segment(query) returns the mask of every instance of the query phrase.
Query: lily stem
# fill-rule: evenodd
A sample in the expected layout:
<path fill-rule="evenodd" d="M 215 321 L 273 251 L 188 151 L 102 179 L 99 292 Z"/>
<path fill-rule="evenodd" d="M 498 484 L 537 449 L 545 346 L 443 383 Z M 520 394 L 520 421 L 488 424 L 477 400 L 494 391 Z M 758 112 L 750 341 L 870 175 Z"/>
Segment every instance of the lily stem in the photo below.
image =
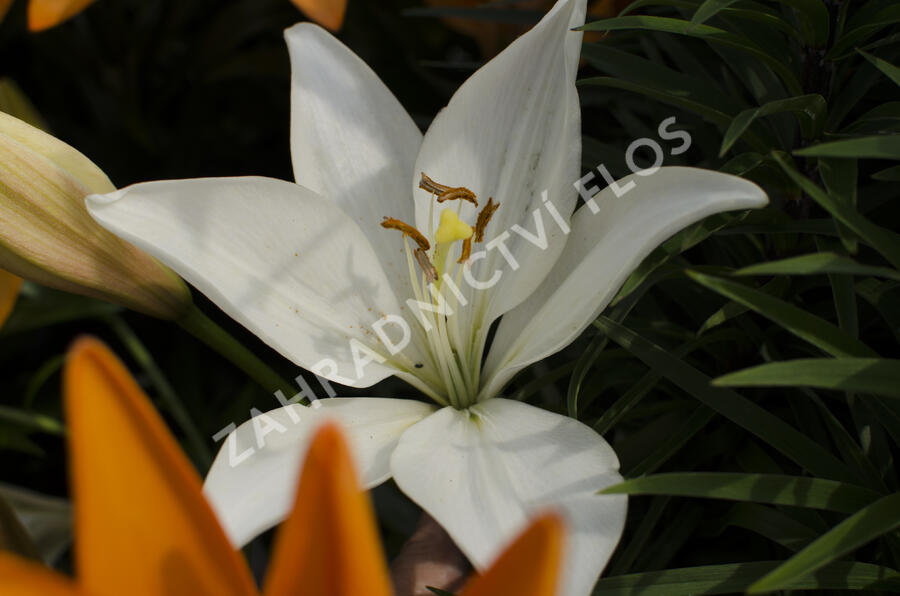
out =
<path fill-rule="evenodd" d="M 192 305 L 185 315 L 176 322 L 186 331 L 204 343 L 240 369 L 264 389 L 268 392 L 274 393 L 277 389 L 283 391 L 286 396 L 290 397 L 294 392 L 291 383 L 285 381 L 282 377 L 226 331 L 204 314 L 196 305 Z"/>
<path fill-rule="evenodd" d="M 152 355 L 131 327 L 119 315 L 111 315 L 104 318 L 106 322 L 123 343 L 137 363 L 143 368 L 164 404 L 186 436 L 187 440 L 198 459 L 198 463 L 205 469 L 212 463 L 212 453 L 204 436 L 196 425 L 174 389 L 156 362 Z"/>

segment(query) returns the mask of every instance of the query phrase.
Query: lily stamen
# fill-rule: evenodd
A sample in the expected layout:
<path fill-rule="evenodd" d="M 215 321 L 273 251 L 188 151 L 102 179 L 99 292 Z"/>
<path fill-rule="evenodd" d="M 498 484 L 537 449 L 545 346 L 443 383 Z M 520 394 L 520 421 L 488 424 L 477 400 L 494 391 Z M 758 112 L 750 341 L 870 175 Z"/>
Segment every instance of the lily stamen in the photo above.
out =
<path fill-rule="evenodd" d="M 449 200 L 464 200 L 473 203 L 477 208 L 478 204 L 475 193 L 464 187 L 452 187 L 438 183 L 422 172 L 418 187 L 429 192 L 436 196 L 436 200 L 440 203 Z"/>
<path fill-rule="evenodd" d="M 485 229 L 492 217 L 499 207 L 500 203 L 494 203 L 493 199 L 491 196 L 488 202 L 478 214 L 474 230 L 474 242 L 482 242 L 484 237 Z"/>
<path fill-rule="evenodd" d="M 381 226 L 387 229 L 395 229 L 400 231 L 405 235 L 411 237 L 420 247 L 416 250 L 428 251 L 430 248 L 430 243 L 421 232 L 420 232 L 413 226 L 395 218 L 384 216 Z"/>
<path fill-rule="evenodd" d="M 414 256 L 419 266 L 423 272 L 428 283 L 436 281 L 438 277 L 438 271 L 432 263 L 427 254 L 422 248 L 417 248 L 414 252 Z"/>

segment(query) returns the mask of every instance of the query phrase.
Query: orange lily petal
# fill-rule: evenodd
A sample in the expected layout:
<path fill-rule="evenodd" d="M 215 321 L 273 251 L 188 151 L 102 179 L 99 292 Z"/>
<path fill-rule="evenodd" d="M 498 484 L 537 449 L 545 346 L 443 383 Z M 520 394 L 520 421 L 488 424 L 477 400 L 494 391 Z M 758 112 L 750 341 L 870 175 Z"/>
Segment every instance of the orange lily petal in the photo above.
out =
<path fill-rule="evenodd" d="M 0 552 L 0 593 L 4 596 L 77 596 L 79 592 L 74 583 L 63 576 L 42 565 L 31 562 L 10 554 Z"/>
<path fill-rule="evenodd" d="M 545 514 L 534 521 L 529 527 L 500 557 L 485 574 L 470 581 L 460 596 L 494 596 L 498 594 L 515 594 L 519 596 L 554 596 L 558 591 L 563 535 L 563 523 L 559 516 L 552 514 Z"/>
<path fill-rule="evenodd" d="M 0 327 L 6 321 L 14 306 L 23 280 L 19 277 L 0 269 Z"/>
<path fill-rule="evenodd" d="M 347 0 L 291 0 L 293 4 L 299 8 L 309 19 L 333 31 L 339 30 L 342 26 L 346 10 Z"/>
<path fill-rule="evenodd" d="M 267 575 L 264 595 L 269 596 L 293 596 L 299 594 L 306 596 L 390 596 L 392 591 L 372 508 L 366 495 L 360 489 L 346 442 L 336 426 L 328 424 L 318 430 L 307 454 L 293 511 L 281 529 Z"/>
<path fill-rule="evenodd" d="M 28 8 L 28 28 L 33 32 L 42 31 L 53 27 L 76 15 L 90 5 L 95 0 L 30 0 Z"/>
<path fill-rule="evenodd" d="M 249 596 L 257 593 L 245 561 L 231 546 L 201 492 L 201 481 L 158 414 L 122 364 L 99 340 L 87 338 L 78 340 L 70 351 L 64 375 L 64 391 L 70 433 L 71 467 L 76 532 L 75 557 L 78 580 L 86 592 L 96 596 L 194 596 L 201 593 L 228 596 Z"/>

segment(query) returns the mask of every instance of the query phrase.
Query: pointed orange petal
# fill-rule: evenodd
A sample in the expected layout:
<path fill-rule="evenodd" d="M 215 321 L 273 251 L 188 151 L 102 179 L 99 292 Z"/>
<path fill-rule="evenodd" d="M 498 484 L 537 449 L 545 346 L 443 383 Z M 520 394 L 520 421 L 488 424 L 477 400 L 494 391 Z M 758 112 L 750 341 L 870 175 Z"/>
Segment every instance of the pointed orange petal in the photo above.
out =
<path fill-rule="evenodd" d="M 293 4 L 299 8 L 309 19 L 327 28 L 332 31 L 338 31 L 342 26 L 346 10 L 347 0 L 291 0 Z"/>
<path fill-rule="evenodd" d="M 63 576 L 54 572 L 48 568 L 36 563 L 30 562 L 10 554 L 0 552 L 0 593 L 4 596 L 77 596 L 79 592 L 74 583 Z"/>
<path fill-rule="evenodd" d="M 79 584 L 93 596 L 192 596 L 203 594 L 246 596 L 257 594 L 244 559 L 232 549 L 202 493 L 200 479 L 155 410 L 120 361 L 100 342 L 90 337 L 78 340 L 69 353 L 64 375 L 64 391 L 70 435 L 71 467 L 75 513 L 75 559 Z"/>
<path fill-rule="evenodd" d="M 367 497 L 360 489 L 346 443 L 336 425 L 328 424 L 319 429 L 307 453 L 293 512 L 280 530 L 266 581 L 264 595 L 269 596 L 360 596 L 390 596 L 392 591 L 372 509 Z"/>
<path fill-rule="evenodd" d="M 545 514 L 534 521 L 531 525 L 500 557 L 485 574 L 470 581 L 460 596 L 494 596 L 498 594 L 514 594 L 518 596 L 554 596 L 558 591 L 563 535 L 564 530 L 561 518 L 554 514 Z"/>
<path fill-rule="evenodd" d="M 0 269 L 0 327 L 2 327 L 12 310 L 18 296 L 19 290 L 23 280 L 19 277 Z"/>
<path fill-rule="evenodd" d="M 53 27 L 74 16 L 91 4 L 95 0 L 30 0 L 28 8 L 28 28 L 33 32 L 42 31 Z"/>

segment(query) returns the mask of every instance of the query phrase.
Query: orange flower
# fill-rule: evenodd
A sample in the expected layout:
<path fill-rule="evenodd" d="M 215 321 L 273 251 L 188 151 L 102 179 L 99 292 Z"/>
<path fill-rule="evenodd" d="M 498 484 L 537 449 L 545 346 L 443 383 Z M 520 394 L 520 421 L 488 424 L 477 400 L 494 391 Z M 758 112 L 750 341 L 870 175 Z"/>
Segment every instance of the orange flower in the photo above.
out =
<path fill-rule="evenodd" d="M 346 8 L 347 0 L 291 0 L 291 2 L 301 10 L 311 20 L 333 31 L 338 31 L 343 23 Z"/>
<path fill-rule="evenodd" d="M 28 7 L 28 28 L 33 32 L 42 31 L 53 27 L 76 15 L 92 4 L 94 0 L 30 0 Z"/>
<path fill-rule="evenodd" d="M 95 1 L 93 0 L 30 0 L 28 7 L 28 27 L 33 32 L 42 31 L 53 27 L 65 21 L 79 13 Z M 308 18 L 334 31 L 338 30 L 342 24 L 346 8 L 346 0 L 291 0 L 296 6 L 306 14 Z M 13 0 L 0 0 L 0 20 L 4 16 Z"/>
<path fill-rule="evenodd" d="M 74 555 L 77 577 L 74 581 L 11 555 L 0 553 L 0 592 L 5 596 L 192 596 L 203 594 L 222 596 L 252 596 L 259 595 L 243 557 L 232 549 L 201 491 L 200 479 L 143 393 L 116 357 L 96 339 L 81 339 L 72 347 L 64 375 L 64 390 L 71 437 L 71 470 L 77 537 Z M 310 596 L 389 596 L 392 592 L 370 503 L 360 490 L 345 441 L 336 427 L 327 423 L 318 432 L 307 455 L 293 511 L 278 536 L 262 594 L 269 596 L 305 595 Z M 561 522 L 554 514 L 540 517 L 499 559 L 489 571 L 469 582 L 462 596 L 484 596 L 506 593 L 528 596 L 550 596 L 555 590 L 562 538 Z"/>

